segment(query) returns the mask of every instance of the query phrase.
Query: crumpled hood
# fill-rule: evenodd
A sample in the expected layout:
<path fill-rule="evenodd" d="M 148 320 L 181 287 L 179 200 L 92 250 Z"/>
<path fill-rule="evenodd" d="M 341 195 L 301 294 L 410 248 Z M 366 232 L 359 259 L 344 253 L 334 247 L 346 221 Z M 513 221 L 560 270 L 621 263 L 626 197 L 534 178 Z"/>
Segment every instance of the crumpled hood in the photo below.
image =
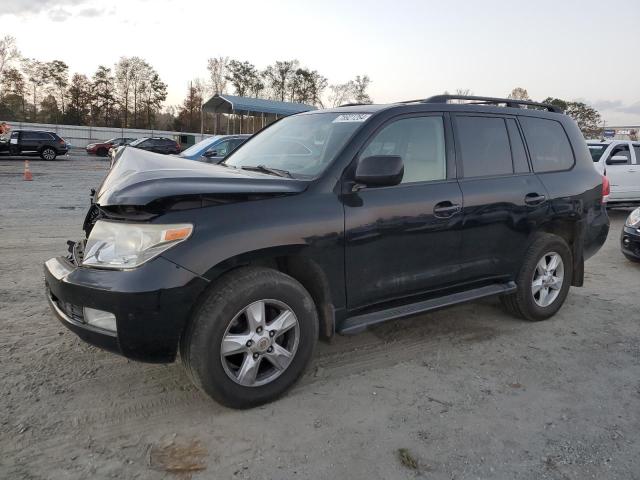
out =
<path fill-rule="evenodd" d="M 95 199 L 100 206 L 119 205 L 145 205 L 157 199 L 178 196 L 220 194 L 293 194 L 303 192 L 309 183 L 301 180 L 278 177 L 257 172 L 209 164 L 173 156 L 159 154 L 125 146 L 117 155 L 117 160 L 98 190 Z"/>

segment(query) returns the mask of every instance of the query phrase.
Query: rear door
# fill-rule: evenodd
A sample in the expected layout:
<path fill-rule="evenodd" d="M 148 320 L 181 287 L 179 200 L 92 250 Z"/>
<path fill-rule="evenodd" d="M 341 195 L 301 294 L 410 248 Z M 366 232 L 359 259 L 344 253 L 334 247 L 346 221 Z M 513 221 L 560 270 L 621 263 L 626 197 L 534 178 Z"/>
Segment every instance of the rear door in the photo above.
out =
<path fill-rule="evenodd" d="M 28 131 L 23 131 L 20 133 L 19 148 L 20 152 L 35 152 L 39 150 L 40 144 L 40 138 L 38 132 Z"/>
<path fill-rule="evenodd" d="M 463 197 L 463 216 L 462 245 L 460 258 L 461 276 L 468 281 L 493 279 L 497 280 L 513 276 L 518 269 L 525 250 L 531 223 L 538 216 L 542 216 L 547 209 L 545 188 L 537 176 L 531 171 L 519 125 L 514 117 L 505 116 L 470 114 L 456 114 L 454 118 L 457 156 L 459 168 L 459 181 Z"/>
<path fill-rule="evenodd" d="M 636 166 L 633 161 L 632 150 L 629 143 L 621 143 L 614 146 L 608 154 L 605 160 L 605 170 L 610 182 L 611 192 L 609 199 L 612 201 L 631 200 L 638 196 L 638 179 L 636 174 Z"/>

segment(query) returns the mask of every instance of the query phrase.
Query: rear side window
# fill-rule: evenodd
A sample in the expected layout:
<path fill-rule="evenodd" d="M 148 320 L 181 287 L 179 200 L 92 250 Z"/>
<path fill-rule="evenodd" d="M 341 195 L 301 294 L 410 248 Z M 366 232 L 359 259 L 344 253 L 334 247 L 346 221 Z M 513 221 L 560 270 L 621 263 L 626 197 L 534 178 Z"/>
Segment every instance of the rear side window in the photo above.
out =
<path fill-rule="evenodd" d="M 548 172 L 566 170 L 571 168 L 574 163 L 573 153 L 567 136 L 561 124 L 557 121 L 545 119 L 529 117 L 520 117 L 520 120 L 530 152 L 534 171 L 539 172 Z"/>
<path fill-rule="evenodd" d="M 509 135 L 513 160 L 514 170 L 517 173 L 527 173 L 530 171 L 523 141 L 515 119 L 506 119 L 506 122 Z"/>
<path fill-rule="evenodd" d="M 499 175 L 513 174 L 513 166 L 509 139 L 504 119 L 492 117 L 457 116 L 456 119 L 464 178 Z"/>
<path fill-rule="evenodd" d="M 589 144 L 588 146 L 592 159 L 594 162 L 598 162 L 602 156 L 606 149 L 608 145 L 604 144 Z"/>
<path fill-rule="evenodd" d="M 635 151 L 636 161 L 637 164 L 640 164 L 640 145 L 634 145 L 633 147 Z"/>

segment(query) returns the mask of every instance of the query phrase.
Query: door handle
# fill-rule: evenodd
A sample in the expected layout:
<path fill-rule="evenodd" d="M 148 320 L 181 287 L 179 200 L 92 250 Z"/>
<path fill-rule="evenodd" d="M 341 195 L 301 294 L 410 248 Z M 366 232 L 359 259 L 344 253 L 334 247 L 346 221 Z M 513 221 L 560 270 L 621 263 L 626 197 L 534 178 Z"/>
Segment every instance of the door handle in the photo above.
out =
<path fill-rule="evenodd" d="M 536 193 L 530 193 L 526 195 L 524 200 L 525 204 L 530 205 L 538 205 L 544 202 L 546 199 L 545 195 L 540 195 Z"/>
<path fill-rule="evenodd" d="M 447 218 L 451 217 L 461 211 L 461 206 L 458 204 L 454 204 L 449 201 L 444 201 L 435 205 L 433 211 L 435 217 L 440 218 Z"/>

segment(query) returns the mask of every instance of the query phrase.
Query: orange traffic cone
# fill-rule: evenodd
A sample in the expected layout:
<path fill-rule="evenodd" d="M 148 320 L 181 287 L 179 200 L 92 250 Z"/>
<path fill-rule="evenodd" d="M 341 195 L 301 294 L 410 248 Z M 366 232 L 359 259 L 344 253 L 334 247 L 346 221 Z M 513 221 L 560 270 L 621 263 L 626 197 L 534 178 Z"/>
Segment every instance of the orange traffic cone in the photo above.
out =
<path fill-rule="evenodd" d="M 23 177 L 24 181 L 32 181 L 33 179 L 31 171 L 30 172 L 29 161 L 27 160 L 25 160 L 24 170 L 24 174 Z"/>

